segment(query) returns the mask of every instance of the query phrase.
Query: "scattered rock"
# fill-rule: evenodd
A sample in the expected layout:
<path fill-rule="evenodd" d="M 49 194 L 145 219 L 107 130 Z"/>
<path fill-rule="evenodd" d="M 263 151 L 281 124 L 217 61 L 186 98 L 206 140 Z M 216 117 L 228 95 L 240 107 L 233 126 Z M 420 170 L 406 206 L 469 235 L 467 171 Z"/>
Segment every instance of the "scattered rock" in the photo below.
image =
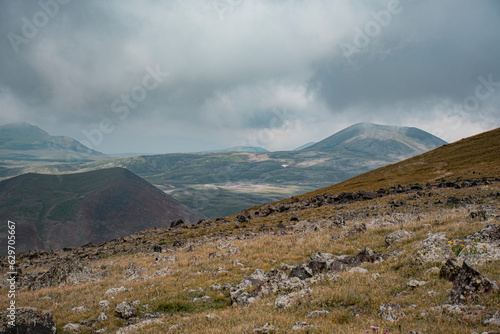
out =
<path fill-rule="evenodd" d="M 477 326 L 481 325 L 481 321 L 487 316 L 491 316 L 491 313 L 488 312 L 485 306 L 477 305 L 463 305 L 457 304 L 453 305 L 447 304 L 431 308 L 431 311 L 439 311 L 443 314 L 450 316 L 457 317 L 461 321 L 472 325 Z"/>
<path fill-rule="evenodd" d="M 216 320 L 221 319 L 221 317 L 215 314 L 211 313 L 207 314 L 206 313 L 205 318 L 208 320 Z"/>
<path fill-rule="evenodd" d="M 453 304 L 462 304 L 466 302 L 476 300 L 477 296 L 480 294 L 489 292 L 493 290 L 493 284 L 477 270 L 471 267 L 464 262 L 461 269 L 453 283 L 453 287 L 450 293 L 450 299 Z"/>
<path fill-rule="evenodd" d="M 433 296 L 437 295 L 437 292 L 433 290 L 430 290 L 426 292 L 426 295 L 430 297 L 435 297 Z"/>
<path fill-rule="evenodd" d="M 54 321 L 52 313 L 50 311 L 40 310 L 36 308 L 28 307 L 17 307 L 15 311 L 15 330 L 8 326 L 8 322 L 12 320 L 8 316 L 10 315 L 9 311 L 0 312 L 0 332 L 5 333 L 25 333 L 48 334 L 56 334 L 56 325 Z"/>
<path fill-rule="evenodd" d="M 471 212 L 468 217 L 470 219 L 474 219 L 479 218 L 481 220 L 487 220 L 486 212 L 483 210 L 482 210 L 475 212 Z"/>
<path fill-rule="evenodd" d="M 194 298 L 193 301 L 195 303 L 205 302 L 206 303 L 212 303 L 215 301 L 209 296 L 205 296 L 198 298 Z"/>
<path fill-rule="evenodd" d="M 80 307 L 76 307 L 72 308 L 72 312 L 75 313 L 83 313 L 89 310 L 89 308 L 85 306 L 78 306 Z"/>
<path fill-rule="evenodd" d="M 495 326 L 500 327 L 500 311 L 497 311 L 491 318 L 484 321 L 483 322 L 484 325 L 486 326 L 491 325 Z"/>
<path fill-rule="evenodd" d="M 299 331 L 308 330 L 316 328 L 317 327 L 313 324 L 308 324 L 307 322 L 303 321 L 299 321 L 295 323 L 291 330 L 294 331 Z"/>
<path fill-rule="evenodd" d="M 307 318 L 311 318 L 315 317 L 322 316 L 330 314 L 330 312 L 326 310 L 316 310 L 309 312 L 306 316 Z"/>
<path fill-rule="evenodd" d="M 142 279 L 142 273 L 146 272 L 147 270 L 147 268 L 143 267 L 137 267 L 133 265 L 130 265 L 126 270 L 124 275 L 124 279 L 129 280 L 138 280 Z"/>
<path fill-rule="evenodd" d="M 108 309 L 110 308 L 110 304 L 108 300 L 100 300 L 98 304 L 99 308 L 104 309 Z"/>
<path fill-rule="evenodd" d="M 78 333 L 85 327 L 80 324 L 74 323 L 69 323 L 62 327 L 63 333 Z"/>
<path fill-rule="evenodd" d="M 258 334 L 274 334 L 278 332 L 278 328 L 269 323 L 266 323 L 262 326 L 264 327 L 253 329 L 253 331 L 251 332 Z"/>
<path fill-rule="evenodd" d="M 392 245 L 393 243 L 412 238 L 414 234 L 403 229 L 401 229 L 394 232 L 393 232 L 386 236 L 385 241 L 387 245 Z"/>
<path fill-rule="evenodd" d="M 421 281 L 413 279 L 407 283 L 407 287 L 412 290 L 418 287 L 423 286 L 428 283 L 425 281 Z"/>
<path fill-rule="evenodd" d="M 143 327 L 154 324 L 161 324 L 163 323 L 161 319 L 147 319 L 140 322 L 124 327 L 118 329 L 116 333 L 117 334 L 133 334 L 140 333 L 140 329 Z"/>
<path fill-rule="evenodd" d="M 379 253 L 374 251 L 367 247 L 365 247 L 361 252 L 357 254 L 351 262 L 352 264 L 367 263 L 377 263 L 382 261 L 388 258 L 388 255 L 383 255 Z"/>
<path fill-rule="evenodd" d="M 365 223 L 357 223 L 359 224 L 355 224 L 345 235 L 346 236 L 351 236 L 356 235 L 361 233 L 366 232 L 367 228 Z"/>
<path fill-rule="evenodd" d="M 122 286 L 121 287 L 113 288 L 111 288 L 105 291 L 105 295 L 115 295 L 120 292 L 123 292 L 129 290 L 126 287 Z"/>
<path fill-rule="evenodd" d="M 215 283 L 211 285 L 210 284 L 209 288 L 215 290 L 222 290 L 222 285 L 218 283 Z"/>
<path fill-rule="evenodd" d="M 350 273 L 358 273 L 363 274 L 368 273 L 368 270 L 364 268 L 358 267 L 354 267 L 349 270 Z"/>
<path fill-rule="evenodd" d="M 123 301 L 115 307 L 115 312 L 117 316 L 124 319 L 128 319 L 137 315 L 138 313 L 137 309 L 132 306 L 132 305 L 125 301 Z"/>
<path fill-rule="evenodd" d="M 101 312 L 97 319 L 97 321 L 101 322 L 105 321 L 109 319 L 109 317 L 106 313 L 102 312 Z"/>
<path fill-rule="evenodd" d="M 425 271 L 426 274 L 431 275 L 436 275 L 440 274 L 440 269 L 441 268 L 434 266 L 430 268 Z"/>
<path fill-rule="evenodd" d="M 404 315 L 401 311 L 401 307 L 402 306 L 389 303 L 385 304 L 380 305 L 379 309 L 380 313 L 379 314 L 382 318 L 386 320 L 386 321 L 393 322 L 397 321 L 400 317 Z"/>
<path fill-rule="evenodd" d="M 311 289 L 307 288 L 302 290 L 298 292 L 293 292 L 289 294 L 282 296 L 278 297 L 275 302 L 275 306 L 278 308 L 286 309 L 291 307 L 298 303 L 300 299 L 304 298 L 307 295 L 311 293 Z"/>

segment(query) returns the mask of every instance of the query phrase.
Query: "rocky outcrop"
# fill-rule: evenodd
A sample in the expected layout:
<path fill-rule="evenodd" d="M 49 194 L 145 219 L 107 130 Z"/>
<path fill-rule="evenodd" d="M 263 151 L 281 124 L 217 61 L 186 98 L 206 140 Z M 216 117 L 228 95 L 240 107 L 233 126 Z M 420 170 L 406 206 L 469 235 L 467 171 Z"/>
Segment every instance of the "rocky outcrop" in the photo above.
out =
<path fill-rule="evenodd" d="M 15 311 L 15 327 L 9 326 L 9 321 L 13 320 L 9 317 L 10 313 L 7 311 L 0 313 L 0 333 L 11 334 L 23 333 L 32 334 L 56 334 L 56 326 L 51 311 L 40 310 L 36 308 L 26 307 L 17 307 Z"/>
<path fill-rule="evenodd" d="M 475 301 L 480 294 L 491 292 L 494 287 L 491 281 L 484 277 L 481 273 L 464 262 L 460 271 L 453 282 L 453 287 L 450 293 L 450 301 L 454 304 L 462 304 L 471 301 Z"/>
<path fill-rule="evenodd" d="M 312 282 L 325 279 L 332 280 L 338 279 L 334 273 L 368 262 L 372 263 L 381 261 L 387 259 L 389 255 L 383 255 L 374 251 L 369 248 L 366 248 L 355 256 L 342 255 L 336 256 L 329 253 L 318 252 L 311 255 L 311 259 L 309 262 L 294 266 L 283 264 L 280 269 L 274 269 L 267 273 L 258 269 L 252 274 L 243 279 L 239 284 L 231 288 L 230 296 L 233 304 L 247 305 L 255 301 L 257 298 L 271 294 L 288 293 L 287 298 L 281 298 L 277 306 L 282 304 L 292 297 L 301 296 L 301 294 L 294 294 L 294 292 L 307 291 Z"/>
<path fill-rule="evenodd" d="M 445 264 L 441 267 L 439 274 L 440 277 L 443 278 L 447 279 L 448 281 L 453 282 L 461 271 L 461 267 L 458 263 L 458 262 L 451 259 L 448 259 Z"/>
<path fill-rule="evenodd" d="M 91 281 L 95 281 L 103 279 L 107 275 L 107 271 L 97 271 L 86 263 L 73 259 L 67 259 L 67 260 L 52 267 L 47 271 L 34 276 L 29 275 L 25 275 L 20 278 L 20 286 L 27 285 L 30 290 L 37 290 L 45 287 L 58 286 L 66 284 L 76 284 Z"/>

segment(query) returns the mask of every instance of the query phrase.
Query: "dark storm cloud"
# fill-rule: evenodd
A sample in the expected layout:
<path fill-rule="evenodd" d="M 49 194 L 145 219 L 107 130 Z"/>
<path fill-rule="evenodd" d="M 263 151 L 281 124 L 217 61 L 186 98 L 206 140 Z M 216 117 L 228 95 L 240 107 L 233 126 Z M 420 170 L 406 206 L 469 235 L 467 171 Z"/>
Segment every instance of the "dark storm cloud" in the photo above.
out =
<path fill-rule="evenodd" d="M 481 87 L 482 99 L 476 97 L 477 86 L 491 74 L 494 82 L 500 81 L 499 55 L 500 5 L 497 1 L 399 1 L 395 0 L 361 1 L 353 0 L 267 1 L 257 0 L 129 1 L 110 1 L 44 0 L 37 2 L 7 0 L 0 3 L 0 122 L 25 121 L 38 124 L 54 132 L 89 141 L 84 134 L 97 129 L 103 120 L 112 120 L 114 131 L 105 133 L 97 148 L 106 151 L 142 150 L 154 152 L 192 150 L 193 142 L 233 146 L 272 128 L 274 141 L 265 144 L 272 149 L 292 148 L 312 140 L 318 140 L 352 123 L 363 121 L 375 121 L 389 124 L 416 125 L 452 140 L 499 125 L 498 107 L 500 86 Z M 151 70 L 165 74 L 156 83 L 150 80 Z M 360 46 L 359 31 L 370 35 L 368 43 Z M 464 108 L 463 102 L 471 96 L 475 108 Z M 357 50 L 346 57 L 346 45 L 354 46 Z M 183 147 L 179 137 L 190 143 Z"/>
<path fill-rule="evenodd" d="M 423 1 L 417 2 L 401 1 L 401 13 L 393 14 L 390 23 L 385 26 L 379 24 L 381 32 L 370 38 L 368 22 L 377 22 L 374 17 L 352 30 L 352 34 L 339 43 L 340 59 L 333 59 L 318 69 L 310 81 L 311 87 L 317 88 L 334 112 L 357 106 L 370 107 L 372 111 L 401 103 L 414 104 L 436 99 L 445 98 L 461 105 L 467 96 L 474 92 L 480 76 L 486 78 L 491 74 L 494 82 L 500 82 L 500 35 L 500 3 L 496 1 L 471 2 L 467 1 Z M 385 8 L 373 9 L 376 12 Z"/>

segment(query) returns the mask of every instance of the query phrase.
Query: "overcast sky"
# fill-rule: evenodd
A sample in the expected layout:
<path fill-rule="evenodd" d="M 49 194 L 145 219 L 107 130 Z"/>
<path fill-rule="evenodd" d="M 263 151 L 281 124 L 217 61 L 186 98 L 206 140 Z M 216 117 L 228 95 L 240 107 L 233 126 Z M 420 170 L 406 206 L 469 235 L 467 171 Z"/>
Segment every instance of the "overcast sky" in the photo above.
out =
<path fill-rule="evenodd" d="M 54 135 L 70 136 L 97 150 L 107 153 L 125 152 L 156 153 L 199 151 L 240 145 L 265 147 L 270 150 L 292 149 L 310 141 L 318 141 L 354 123 L 365 122 L 419 127 L 450 142 L 500 126 L 500 1 L 436 0 L 369 1 L 353 0 L 140 0 L 47 0 L 35 1 L 3 0 L 0 4 L 0 124 L 21 121 L 37 125 Z"/>

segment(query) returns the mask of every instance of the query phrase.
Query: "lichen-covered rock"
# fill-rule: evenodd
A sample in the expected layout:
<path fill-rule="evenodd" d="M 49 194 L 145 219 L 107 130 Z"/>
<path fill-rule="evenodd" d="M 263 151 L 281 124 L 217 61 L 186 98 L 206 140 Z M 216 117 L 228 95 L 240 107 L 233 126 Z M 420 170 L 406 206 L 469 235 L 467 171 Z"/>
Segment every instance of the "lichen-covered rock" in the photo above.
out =
<path fill-rule="evenodd" d="M 138 313 L 137 309 L 127 302 L 123 301 L 115 307 L 115 314 L 119 317 L 124 319 L 128 319 L 137 315 Z"/>
<path fill-rule="evenodd" d="M 105 291 L 105 295 L 114 295 L 120 292 L 123 292 L 129 290 L 126 287 L 122 286 L 121 287 L 111 288 Z"/>
<path fill-rule="evenodd" d="M 466 240 L 467 242 L 490 243 L 498 241 L 500 241 L 500 224 L 491 224 L 467 237 Z"/>
<path fill-rule="evenodd" d="M 437 263 L 441 263 L 445 262 L 448 258 L 454 258 L 455 256 L 447 239 L 444 233 L 435 233 L 437 234 L 428 233 L 428 237 L 424 240 L 416 244 L 415 247 L 418 249 L 413 260 L 414 264 Z"/>
<path fill-rule="evenodd" d="M 399 305 L 392 304 L 390 303 L 386 303 L 388 304 L 384 304 L 380 305 L 379 310 L 380 311 L 379 315 L 385 320 L 390 322 L 394 322 L 398 320 L 401 317 L 405 314 L 401 312 L 402 307 Z"/>
<path fill-rule="evenodd" d="M 100 300 L 98 304 L 99 308 L 104 309 L 109 309 L 110 307 L 110 302 L 107 300 Z"/>
<path fill-rule="evenodd" d="M 493 284 L 477 270 L 471 267 L 465 262 L 464 262 L 461 269 L 453 283 L 453 287 L 450 293 L 450 299 L 453 304 L 462 304 L 467 302 L 476 300 L 479 294 L 486 293 L 493 290 Z"/>
<path fill-rule="evenodd" d="M 275 302 L 275 306 L 278 308 L 286 309 L 291 307 L 298 303 L 298 301 L 304 298 L 312 292 L 310 288 L 307 288 L 302 290 L 298 292 L 293 292 L 289 294 L 282 296 L 278 297 Z"/>
<path fill-rule="evenodd" d="M 425 281 L 421 281 L 413 279 L 407 283 L 407 287 L 412 290 L 418 287 L 423 286 L 428 283 Z"/>
<path fill-rule="evenodd" d="M 366 232 L 367 228 L 365 223 L 357 223 L 359 224 L 355 224 L 345 235 L 346 236 L 351 236 L 356 235 L 361 233 Z"/>
<path fill-rule="evenodd" d="M 403 229 L 401 229 L 394 232 L 393 232 L 386 236 L 385 241 L 387 245 L 391 245 L 397 242 L 407 239 L 411 238 L 415 235 L 414 234 Z"/>
<path fill-rule="evenodd" d="M 500 261 L 500 225 L 496 224 L 490 225 L 466 237 L 463 241 L 465 248 L 460 253 L 457 259 L 459 261 L 465 261 L 471 265 L 477 266 L 489 263 Z"/>
<path fill-rule="evenodd" d="M 0 312 L 0 333 L 11 334 L 23 333 L 32 334 L 56 334 L 56 326 L 51 312 L 30 307 L 17 307 L 15 311 L 15 327 L 10 326 L 8 321 L 12 321 L 9 311 Z"/>

